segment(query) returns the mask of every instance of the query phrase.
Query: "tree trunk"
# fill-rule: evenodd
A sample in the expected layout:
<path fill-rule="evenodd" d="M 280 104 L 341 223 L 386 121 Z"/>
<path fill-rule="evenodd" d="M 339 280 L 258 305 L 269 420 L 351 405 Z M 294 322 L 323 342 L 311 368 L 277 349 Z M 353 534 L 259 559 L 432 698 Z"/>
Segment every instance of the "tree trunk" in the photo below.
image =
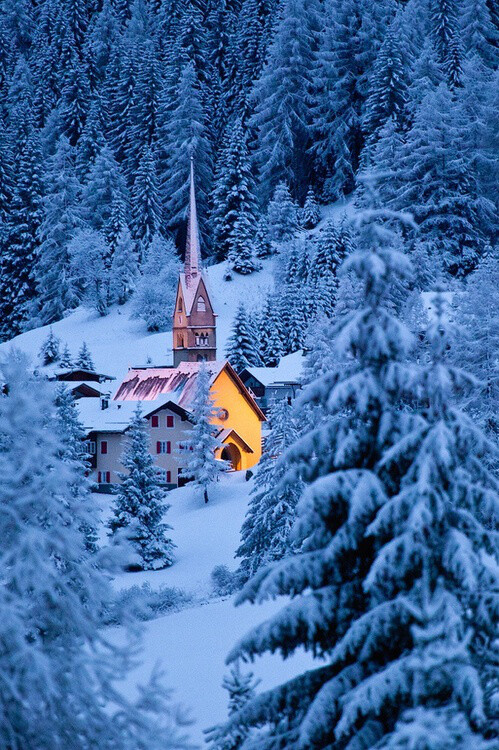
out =
<path fill-rule="evenodd" d="M 208 503 L 208 492 L 206 486 L 204 489 L 204 499 L 205 503 Z"/>

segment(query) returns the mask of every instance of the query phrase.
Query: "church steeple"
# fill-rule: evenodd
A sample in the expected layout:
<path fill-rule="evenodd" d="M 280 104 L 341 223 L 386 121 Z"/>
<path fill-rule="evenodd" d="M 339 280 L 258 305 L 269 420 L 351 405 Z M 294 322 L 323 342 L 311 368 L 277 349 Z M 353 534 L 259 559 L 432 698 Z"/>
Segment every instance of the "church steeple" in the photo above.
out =
<path fill-rule="evenodd" d="M 207 281 L 200 264 L 200 243 L 194 179 L 194 164 L 191 156 L 190 169 L 190 185 L 184 272 L 180 274 L 173 318 L 173 343 L 174 365 L 178 366 L 180 362 L 187 361 L 194 362 L 202 360 L 216 361 L 216 318 L 209 295 Z"/>
<path fill-rule="evenodd" d="M 196 282 L 199 271 L 200 248 L 199 245 L 199 232 L 196 201 L 194 177 L 194 160 L 191 155 L 190 166 L 190 181 L 189 204 L 187 231 L 184 271 L 187 286 L 190 287 Z"/>

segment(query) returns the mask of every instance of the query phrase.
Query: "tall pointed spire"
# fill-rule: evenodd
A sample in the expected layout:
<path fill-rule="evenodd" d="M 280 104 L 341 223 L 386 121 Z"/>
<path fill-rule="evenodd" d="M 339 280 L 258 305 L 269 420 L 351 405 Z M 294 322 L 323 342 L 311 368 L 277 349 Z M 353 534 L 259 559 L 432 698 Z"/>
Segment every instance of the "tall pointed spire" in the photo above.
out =
<path fill-rule="evenodd" d="M 189 206 L 187 230 L 184 270 L 185 274 L 186 284 L 189 287 L 194 279 L 195 280 L 199 272 L 199 261 L 200 257 L 199 236 L 194 178 L 194 160 L 191 155 L 190 170 L 190 189 Z"/>

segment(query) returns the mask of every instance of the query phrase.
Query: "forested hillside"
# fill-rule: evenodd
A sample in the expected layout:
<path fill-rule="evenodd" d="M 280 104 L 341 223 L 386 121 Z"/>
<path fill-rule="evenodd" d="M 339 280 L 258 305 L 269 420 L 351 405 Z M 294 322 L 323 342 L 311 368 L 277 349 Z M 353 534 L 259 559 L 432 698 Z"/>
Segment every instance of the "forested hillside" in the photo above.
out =
<path fill-rule="evenodd" d="M 165 326 L 163 288 L 174 288 L 188 202 L 189 157 L 193 155 L 204 256 L 228 262 L 228 273 L 249 273 L 258 267 L 258 258 L 272 252 L 300 226 L 311 227 L 317 219 L 317 202 L 327 204 L 353 192 L 359 205 L 365 200 L 365 176 L 375 177 L 377 195 L 385 206 L 411 213 L 415 222 L 401 236 L 406 251 L 414 255 L 418 287 L 423 289 L 441 277 L 464 277 L 476 268 L 495 240 L 497 199 L 494 183 L 498 143 L 497 70 L 498 12 L 492 0 L 103 0 L 3 0 L 0 10 L 0 334 L 4 340 L 30 327 L 53 322 L 84 301 L 104 315 L 110 305 L 127 302 L 134 289 L 151 331 Z M 333 293 L 322 284 L 319 296 L 327 298 Z"/>

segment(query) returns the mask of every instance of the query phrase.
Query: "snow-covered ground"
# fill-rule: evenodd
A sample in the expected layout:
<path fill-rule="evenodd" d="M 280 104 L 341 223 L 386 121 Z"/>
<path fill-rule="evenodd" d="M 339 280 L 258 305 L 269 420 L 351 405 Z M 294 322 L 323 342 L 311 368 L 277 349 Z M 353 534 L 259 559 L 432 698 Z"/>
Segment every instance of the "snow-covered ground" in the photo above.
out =
<path fill-rule="evenodd" d="M 173 527 L 171 535 L 177 546 L 175 564 L 170 568 L 162 571 L 122 574 L 114 583 L 119 590 L 147 581 L 152 587 L 177 586 L 194 595 L 195 601 L 184 610 L 143 623 L 144 661 L 127 680 L 126 693 L 134 697 L 136 684 L 145 683 L 151 670 L 159 661 L 166 674 L 165 682 L 172 688 L 174 701 L 187 708 L 194 722 L 189 732 L 193 741 L 199 744 L 203 741 L 203 730 L 225 719 L 227 712 L 227 695 L 220 685 L 227 670 L 224 661 L 229 650 L 250 628 L 266 619 L 282 605 L 278 602 L 268 602 L 262 605 L 235 607 L 233 598 L 219 599 L 209 597 L 212 592 L 210 573 L 215 565 L 224 564 L 233 569 L 238 566 L 233 556 L 239 542 L 239 532 L 247 507 L 251 483 L 245 481 L 243 472 L 226 475 L 211 491 L 208 506 L 194 488 L 190 485 L 169 493 L 170 509 L 166 519 Z M 261 681 L 260 689 L 267 689 L 311 667 L 311 658 L 303 652 L 284 662 L 278 655 L 263 657 L 250 667 Z M 110 496 L 96 496 L 104 510 L 103 517 L 107 515 Z M 115 637 L 120 642 L 121 634 L 118 628 Z"/>

